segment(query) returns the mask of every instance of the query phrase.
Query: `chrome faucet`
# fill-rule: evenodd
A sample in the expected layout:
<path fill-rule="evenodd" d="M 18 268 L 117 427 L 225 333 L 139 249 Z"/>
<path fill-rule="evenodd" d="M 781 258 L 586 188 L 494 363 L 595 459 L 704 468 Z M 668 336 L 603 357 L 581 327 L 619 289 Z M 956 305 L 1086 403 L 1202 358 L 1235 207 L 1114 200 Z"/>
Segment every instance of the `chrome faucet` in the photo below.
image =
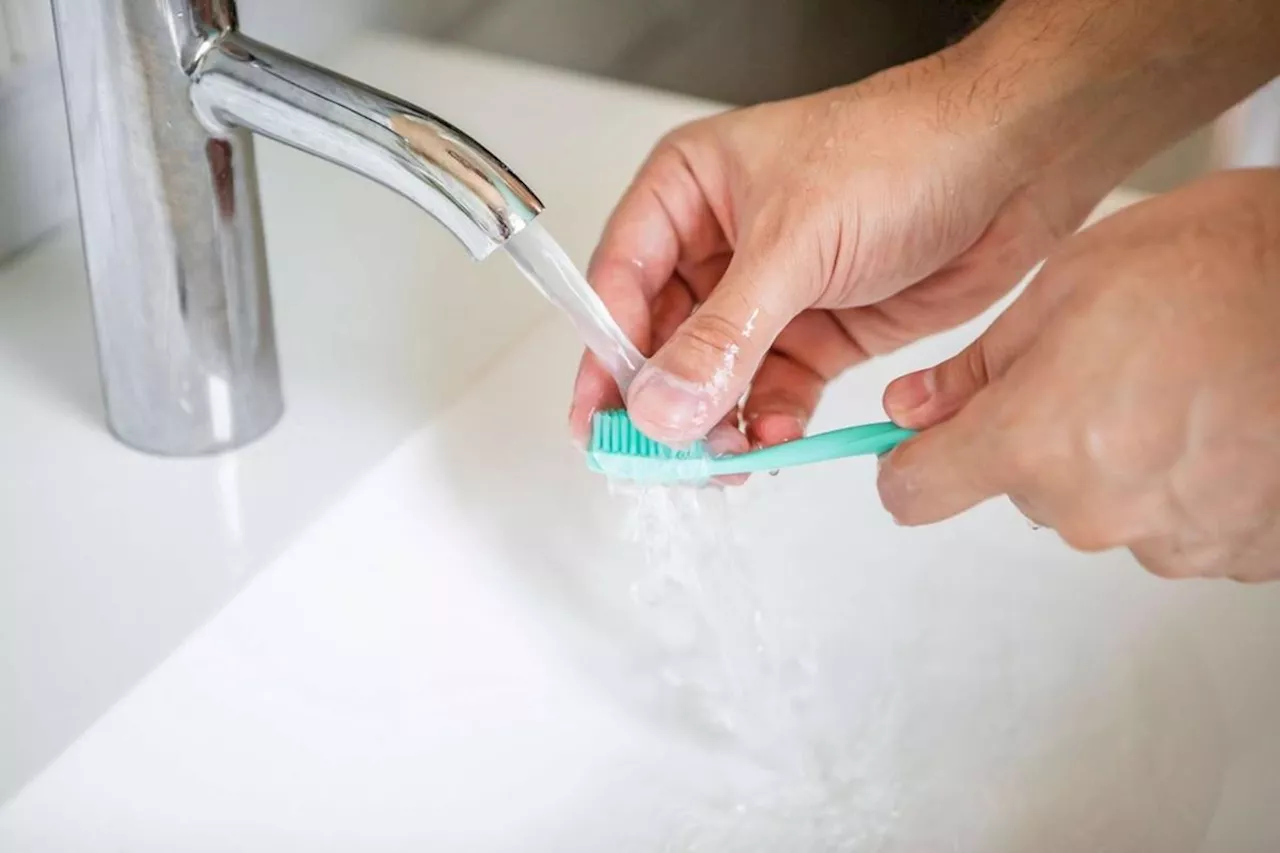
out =
<path fill-rule="evenodd" d="M 354 170 L 406 196 L 448 229 L 476 259 L 482 259 L 533 220 L 543 207 L 526 185 L 481 145 L 451 124 L 410 104 L 265 45 L 238 32 L 235 0 L 53 0 L 107 416 L 110 428 L 123 442 L 144 451 L 167 455 L 198 455 L 239 447 L 268 431 L 283 413 L 251 134 L 261 134 Z"/>

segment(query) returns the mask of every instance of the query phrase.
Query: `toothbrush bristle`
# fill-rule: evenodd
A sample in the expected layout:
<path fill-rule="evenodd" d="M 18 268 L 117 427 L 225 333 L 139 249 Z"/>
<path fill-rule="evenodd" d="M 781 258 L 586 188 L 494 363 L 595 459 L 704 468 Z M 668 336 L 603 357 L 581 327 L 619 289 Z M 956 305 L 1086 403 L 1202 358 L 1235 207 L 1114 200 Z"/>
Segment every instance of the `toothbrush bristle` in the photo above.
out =
<path fill-rule="evenodd" d="M 678 450 L 655 441 L 637 430 L 624 410 L 596 413 L 593 418 L 593 431 L 590 452 L 662 460 L 681 460 L 702 458 L 706 454 L 700 442 L 687 449 Z"/>

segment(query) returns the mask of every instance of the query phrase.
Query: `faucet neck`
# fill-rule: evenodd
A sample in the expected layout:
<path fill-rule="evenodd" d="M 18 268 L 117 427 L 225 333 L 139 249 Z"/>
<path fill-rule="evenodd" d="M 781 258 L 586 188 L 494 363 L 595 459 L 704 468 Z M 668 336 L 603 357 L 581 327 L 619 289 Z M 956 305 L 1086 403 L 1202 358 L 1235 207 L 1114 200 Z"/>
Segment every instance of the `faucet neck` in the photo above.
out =
<path fill-rule="evenodd" d="M 233 128 L 245 128 L 353 170 L 403 195 L 447 228 L 475 259 L 482 259 L 531 222 L 543 210 L 540 200 L 505 164 L 469 135 L 421 108 L 256 41 L 234 30 L 219 33 L 192 73 L 192 99 L 198 114 L 214 133 Z"/>

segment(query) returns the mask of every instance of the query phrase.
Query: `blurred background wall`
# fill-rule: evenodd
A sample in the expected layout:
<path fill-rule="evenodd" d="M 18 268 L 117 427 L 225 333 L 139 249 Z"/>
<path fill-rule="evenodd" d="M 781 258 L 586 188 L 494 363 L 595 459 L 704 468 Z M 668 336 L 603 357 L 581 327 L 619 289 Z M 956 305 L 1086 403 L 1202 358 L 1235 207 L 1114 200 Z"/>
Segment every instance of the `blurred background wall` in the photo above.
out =
<path fill-rule="evenodd" d="M 848 82 L 932 51 L 964 35 L 997 5 L 997 0 L 239 0 L 245 30 L 305 56 L 323 58 L 326 49 L 363 28 L 382 28 L 735 104 L 778 98 Z M 0 0 L 0 257 L 68 219 L 74 210 L 50 23 L 49 0 Z M 1204 170 L 1212 160 L 1214 135 L 1202 130 L 1157 159 L 1133 177 L 1131 184 L 1151 191 L 1169 188 Z"/>

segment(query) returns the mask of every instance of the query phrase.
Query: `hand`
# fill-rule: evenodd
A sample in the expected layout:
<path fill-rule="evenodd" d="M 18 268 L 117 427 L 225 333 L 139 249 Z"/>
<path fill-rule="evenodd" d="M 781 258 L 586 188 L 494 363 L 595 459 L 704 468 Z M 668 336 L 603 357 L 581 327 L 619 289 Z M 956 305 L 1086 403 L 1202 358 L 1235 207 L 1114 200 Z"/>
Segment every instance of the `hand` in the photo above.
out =
<path fill-rule="evenodd" d="M 1067 242 L 1008 311 L 970 349 L 936 368 L 900 379 L 886 392 L 886 407 L 897 423 L 926 431 L 885 459 L 879 484 L 885 505 L 900 522 L 912 525 L 941 521 L 993 496 L 1007 494 L 1033 520 L 1056 529 L 1069 544 L 1088 552 L 1127 546 L 1148 569 L 1164 577 L 1223 576 L 1248 581 L 1280 578 L 1280 169 L 1225 173 L 1119 213 Z"/>
<path fill-rule="evenodd" d="M 622 327 L 651 360 L 632 385 L 627 405 L 638 427 L 654 438 L 678 445 L 711 434 L 712 449 L 730 453 L 801 437 L 825 383 L 860 360 L 969 319 L 1004 294 L 1059 237 L 1071 232 L 1110 186 L 1109 179 L 1053 188 L 1033 184 L 983 104 L 965 100 L 972 89 L 967 64 L 953 53 L 898 68 L 856 86 L 716 116 L 676 130 L 657 147 L 612 215 L 589 270 L 589 278 Z M 584 442 L 593 412 L 622 405 L 620 391 L 591 354 L 585 355 L 575 387 L 571 423 L 574 436 Z M 739 432 L 738 404 L 751 384 L 742 412 L 748 436 Z"/>
<path fill-rule="evenodd" d="M 590 278 L 623 327 L 643 351 L 656 354 L 629 391 L 628 406 L 639 428 L 660 440 L 679 444 L 711 433 L 712 449 L 733 453 L 749 443 L 737 430 L 739 401 L 751 385 L 742 413 L 750 441 L 767 446 L 800 436 L 825 383 L 852 364 L 973 316 L 1002 294 L 1132 168 L 1277 73 L 1280 9 L 1273 0 L 1239 0 L 1227 15 L 1211 0 L 1137 3 L 1119 10 L 1108 0 L 1010 0 L 974 35 L 942 53 L 828 93 L 728 113 L 678 129 L 658 146 L 613 214 L 592 264 Z M 570 425 L 578 441 L 585 441 L 592 412 L 624 402 L 596 360 L 586 357 L 576 385 Z"/>

